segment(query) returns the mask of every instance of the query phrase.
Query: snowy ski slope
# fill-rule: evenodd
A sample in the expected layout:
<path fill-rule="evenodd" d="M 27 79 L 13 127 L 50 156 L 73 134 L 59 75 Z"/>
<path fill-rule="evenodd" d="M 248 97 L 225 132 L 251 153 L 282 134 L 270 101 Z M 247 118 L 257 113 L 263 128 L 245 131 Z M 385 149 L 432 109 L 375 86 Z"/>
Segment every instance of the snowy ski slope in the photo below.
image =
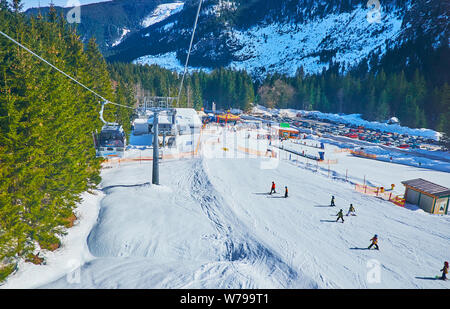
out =
<path fill-rule="evenodd" d="M 102 192 L 95 196 L 86 196 L 79 210 L 80 221 L 63 241 L 63 248 L 49 254 L 48 264 L 41 266 L 21 264 L 18 272 L 7 281 L 6 288 L 260 288 L 449 288 L 448 282 L 433 279 L 450 255 L 450 217 L 426 214 L 419 209 L 398 207 L 391 203 L 358 193 L 336 173 L 331 178 L 322 170 L 315 171 L 312 164 L 285 160 L 286 154 L 278 153 L 278 159 L 269 164 L 266 158 L 258 158 L 241 152 L 243 148 L 267 150 L 267 141 L 256 140 L 256 132 L 250 132 L 252 137 L 248 140 L 246 131 L 236 133 L 207 130 L 202 135 L 202 156 L 161 162 L 161 186 L 148 185 L 151 180 L 151 163 L 138 162 L 118 165 L 102 171 Z M 372 175 L 372 182 L 395 183 L 421 175 L 449 187 L 450 174 L 382 162 L 350 157 L 342 153 L 341 168 L 350 168 L 358 174 Z M 345 217 L 345 223 L 336 223 L 336 214 L 341 207 L 345 214 L 351 202 L 355 206 L 357 216 Z M 272 196 L 267 195 L 272 180 L 276 182 L 278 193 L 287 185 L 291 196 L 285 200 L 279 193 Z M 378 234 L 380 251 L 366 249 L 373 234 Z M 81 265 L 77 270 L 66 263 L 70 259 L 79 261 Z M 335 195 L 337 207 L 328 207 L 331 195 Z"/>

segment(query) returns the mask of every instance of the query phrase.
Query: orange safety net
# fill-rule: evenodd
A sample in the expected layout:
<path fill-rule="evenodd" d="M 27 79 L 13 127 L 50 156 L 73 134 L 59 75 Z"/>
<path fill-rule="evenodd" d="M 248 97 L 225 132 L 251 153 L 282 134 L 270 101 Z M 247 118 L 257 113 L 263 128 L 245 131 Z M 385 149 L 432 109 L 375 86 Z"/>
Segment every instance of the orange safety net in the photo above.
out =
<path fill-rule="evenodd" d="M 381 189 L 381 188 L 377 187 L 373 187 L 365 185 L 356 184 L 355 186 L 355 190 L 361 193 L 372 196 L 375 196 L 391 202 L 399 206 L 400 206 L 404 207 L 405 203 L 405 199 L 401 196 L 395 195 L 391 192 L 386 192 Z"/>
<path fill-rule="evenodd" d="M 352 155 L 363 157 L 374 159 L 378 158 L 377 157 L 376 155 L 366 153 L 362 151 L 350 151 Z"/>

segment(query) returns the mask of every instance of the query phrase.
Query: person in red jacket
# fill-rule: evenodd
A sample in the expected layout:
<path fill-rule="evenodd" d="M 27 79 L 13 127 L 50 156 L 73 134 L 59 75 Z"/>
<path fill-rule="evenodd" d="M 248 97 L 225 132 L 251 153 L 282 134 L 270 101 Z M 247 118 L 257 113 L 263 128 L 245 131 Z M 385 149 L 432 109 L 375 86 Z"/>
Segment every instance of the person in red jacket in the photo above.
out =
<path fill-rule="evenodd" d="M 447 261 L 446 262 L 445 260 L 443 269 L 441 269 L 442 273 L 442 275 L 441 279 L 443 280 L 447 280 L 446 274 L 447 275 L 448 273 L 449 265 Z"/>
<path fill-rule="evenodd" d="M 288 188 L 289 187 L 285 186 L 285 196 L 283 197 L 287 198 L 288 196 Z"/>
<path fill-rule="evenodd" d="M 276 187 L 274 182 L 272 180 L 272 183 L 271 190 L 269 194 L 271 195 L 272 193 L 276 193 L 275 189 Z"/>

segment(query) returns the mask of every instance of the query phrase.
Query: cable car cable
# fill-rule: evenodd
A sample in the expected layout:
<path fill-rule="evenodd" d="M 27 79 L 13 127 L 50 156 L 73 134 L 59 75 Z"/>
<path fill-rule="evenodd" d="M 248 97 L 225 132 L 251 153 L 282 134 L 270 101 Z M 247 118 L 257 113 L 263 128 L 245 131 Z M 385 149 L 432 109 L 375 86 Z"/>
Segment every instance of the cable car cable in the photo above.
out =
<path fill-rule="evenodd" d="M 201 10 L 202 2 L 204 0 L 200 0 L 199 3 L 196 17 L 194 25 L 193 32 L 191 38 L 189 49 L 188 51 L 184 69 L 184 71 L 180 85 L 177 101 L 177 107 L 179 104 L 179 102 L 184 81 L 186 73 L 187 73 L 188 65 L 189 60 L 194 38 L 197 25 L 199 16 Z"/>
<path fill-rule="evenodd" d="M 59 72 L 79 85 L 95 95 L 100 98 L 104 101 L 104 104 L 110 104 L 127 108 L 132 109 L 134 108 L 127 106 L 115 103 L 108 100 L 91 89 L 84 85 L 80 82 L 55 66 L 40 56 L 38 55 L 28 48 L 15 40 L 0 30 L 0 34 L 27 51 L 31 54 L 39 59 Z"/>

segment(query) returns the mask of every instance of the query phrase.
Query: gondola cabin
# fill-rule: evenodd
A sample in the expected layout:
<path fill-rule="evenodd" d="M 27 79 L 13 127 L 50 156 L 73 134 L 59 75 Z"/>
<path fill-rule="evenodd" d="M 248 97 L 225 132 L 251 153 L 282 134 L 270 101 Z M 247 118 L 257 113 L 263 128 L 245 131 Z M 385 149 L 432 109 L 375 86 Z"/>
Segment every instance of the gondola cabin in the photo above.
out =
<path fill-rule="evenodd" d="M 97 156 L 106 158 L 115 157 L 123 157 L 124 155 L 126 144 L 126 138 L 125 133 L 121 125 L 117 124 L 107 124 L 102 127 L 101 132 L 97 135 L 96 142 Z"/>

